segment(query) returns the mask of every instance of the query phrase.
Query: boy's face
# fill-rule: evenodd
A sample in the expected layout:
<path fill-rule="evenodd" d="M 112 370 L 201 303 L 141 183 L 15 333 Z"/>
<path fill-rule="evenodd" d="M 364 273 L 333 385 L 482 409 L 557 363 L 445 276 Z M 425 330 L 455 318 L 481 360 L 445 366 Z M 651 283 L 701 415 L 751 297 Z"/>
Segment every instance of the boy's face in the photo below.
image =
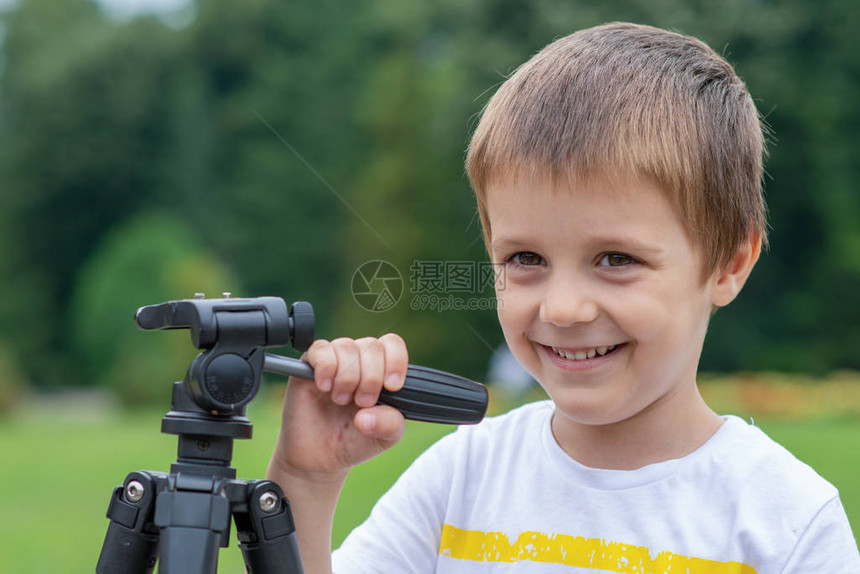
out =
<path fill-rule="evenodd" d="M 557 411 L 572 422 L 593 425 L 616 423 L 637 416 L 648 407 L 664 403 L 678 405 L 671 397 L 690 396 L 712 304 L 713 279 L 701 282 L 702 256 L 689 238 L 666 193 L 649 180 L 630 180 L 616 186 L 595 178 L 589 182 L 553 190 L 549 182 L 525 180 L 494 185 L 488 190 L 487 211 L 492 228 L 491 252 L 495 263 L 504 265 L 505 283 L 497 288 L 499 318 L 506 340 L 515 356 L 541 384 L 555 402 Z"/>

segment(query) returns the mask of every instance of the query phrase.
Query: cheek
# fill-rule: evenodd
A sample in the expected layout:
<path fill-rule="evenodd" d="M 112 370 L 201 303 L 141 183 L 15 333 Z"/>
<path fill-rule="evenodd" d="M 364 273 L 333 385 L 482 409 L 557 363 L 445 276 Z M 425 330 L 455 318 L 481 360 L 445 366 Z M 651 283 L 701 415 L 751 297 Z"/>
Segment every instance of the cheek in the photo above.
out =
<path fill-rule="evenodd" d="M 515 358 L 526 371 L 535 379 L 539 379 L 538 370 L 539 360 L 532 345 L 529 341 L 529 334 L 533 325 L 535 316 L 527 297 L 518 296 L 509 291 L 503 292 L 497 291 L 497 314 L 504 338 L 508 347 Z"/>
<path fill-rule="evenodd" d="M 689 286 L 687 291 L 666 285 L 646 296 L 630 297 L 623 302 L 627 310 L 618 314 L 624 330 L 638 342 L 645 345 L 656 356 L 662 353 L 680 353 L 691 344 L 700 339 L 706 326 L 709 313 L 709 307 L 703 297 L 690 297 L 690 292 L 695 292 L 696 286 Z"/>
<path fill-rule="evenodd" d="M 502 330 L 507 332 L 526 329 L 531 320 L 531 305 L 528 299 L 522 291 L 509 286 L 507 289 L 496 289 L 497 307 L 497 313 Z"/>
<path fill-rule="evenodd" d="M 674 321 L 677 309 L 673 309 L 671 305 L 667 305 L 661 299 L 641 293 L 628 293 L 623 296 L 616 298 L 612 308 L 612 317 L 627 334 L 639 341 L 645 341 L 655 338 L 666 329 L 667 325 Z"/>
<path fill-rule="evenodd" d="M 503 293 L 497 293 L 497 314 L 500 326 L 507 339 L 509 333 L 513 328 L 512 321 L 513 323 L 513 316 L 511 304 L 504 295 Z"/>

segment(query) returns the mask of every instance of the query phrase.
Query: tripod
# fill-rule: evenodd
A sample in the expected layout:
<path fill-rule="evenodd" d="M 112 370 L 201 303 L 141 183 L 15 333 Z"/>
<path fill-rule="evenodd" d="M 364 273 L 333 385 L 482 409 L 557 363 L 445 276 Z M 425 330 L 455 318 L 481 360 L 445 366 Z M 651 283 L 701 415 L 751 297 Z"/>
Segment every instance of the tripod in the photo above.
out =
<path fill-rule="evenodd" d="M 134 319 L 143 330 L 190 328 L 193 346 L 204 350 L 194 359 L 183 381 L 174 383 L 171 409 L 162 420 L 162 432 L 178 435 L 178 455 L 169 472 L 134 471 L 113 491 L 107 513 L 110 522 L 96 569 L 97 574 L 150 574 L 158 561 L 158 574 L 215 574 L 219 549 L 228 545 L 232 516 L 247 570 L 251 574 L 299 574 L 303 572 L 289 502 L 278 485 L 268 480 L 237 480 L 236 469 L 230 466 L 234 439 L 251 439 L 252 425 L 245 416 L 245 408 L 259 390 L 262 370 L 313 379 L 313 369 L 302 361 L 265 353 L 264 347 L 291 345 L 300 352 L 306 350 L 314 339 L 314 315 L 310 303 L 296 301 L 288 310 L 284 300 L 275 297 L 206 299 L 201 297 L 140 308 Z M 484 385 L 441 371 L 410 365 L 402 391 L 381 393 L 380 402 L 396 407 L 408 419 L 453 424 L 471 424 L 481 421 L 487 409 L 487 392 Z"/>

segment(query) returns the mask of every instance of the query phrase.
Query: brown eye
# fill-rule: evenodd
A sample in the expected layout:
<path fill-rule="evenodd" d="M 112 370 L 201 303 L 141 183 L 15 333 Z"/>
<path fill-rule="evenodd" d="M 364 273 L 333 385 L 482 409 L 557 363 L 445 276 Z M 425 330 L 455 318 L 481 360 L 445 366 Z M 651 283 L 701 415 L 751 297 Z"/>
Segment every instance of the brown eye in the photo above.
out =
<path fill-rule="evenodd" d="M 520 265 L 527 266 L 534 266 L 539 265 L 543 262 L 543 258 L 539 255 L 533 252 L 519 252 L 511 256 L 510 260 Z"/>
<path fill-rule="evenodd" d="M 622 267 L 636 263 L 636 260 L 632 257 L 628 255 L 620 253 L 609 253 L 602 257 L 599 262 L 599 266 L 614 267 Z"/>

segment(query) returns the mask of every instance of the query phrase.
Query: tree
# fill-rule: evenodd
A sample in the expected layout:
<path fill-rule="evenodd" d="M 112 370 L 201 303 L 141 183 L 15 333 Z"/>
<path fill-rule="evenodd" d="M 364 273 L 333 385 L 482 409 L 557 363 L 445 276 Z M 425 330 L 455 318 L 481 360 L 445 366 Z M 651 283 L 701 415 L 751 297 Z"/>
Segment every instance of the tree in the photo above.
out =
<path fill-rule="evenodd" d="M 138 307 L 178 298 L 175 294 L 200 292 L 219 297 L 222 289 L 240 291 L 239 283 L 213 255 L 202 248 L 186 224 L 174 215 L 158 212 L 141 214 L 126 222 L 107 237 L 83 267 L 70 306 L 70 331 L 72 348 L 75 352 L 77 372 L 83 375 L 82 384 L 107 386 L 116 390 L 119 396 L 131 404 L 166 398 L 172 381 L 181 380 L 190 362 L 199 351 L 192 346 L 187 330 L 161 333 L 145 333 L 133 328 L 132 319 Z"/>

